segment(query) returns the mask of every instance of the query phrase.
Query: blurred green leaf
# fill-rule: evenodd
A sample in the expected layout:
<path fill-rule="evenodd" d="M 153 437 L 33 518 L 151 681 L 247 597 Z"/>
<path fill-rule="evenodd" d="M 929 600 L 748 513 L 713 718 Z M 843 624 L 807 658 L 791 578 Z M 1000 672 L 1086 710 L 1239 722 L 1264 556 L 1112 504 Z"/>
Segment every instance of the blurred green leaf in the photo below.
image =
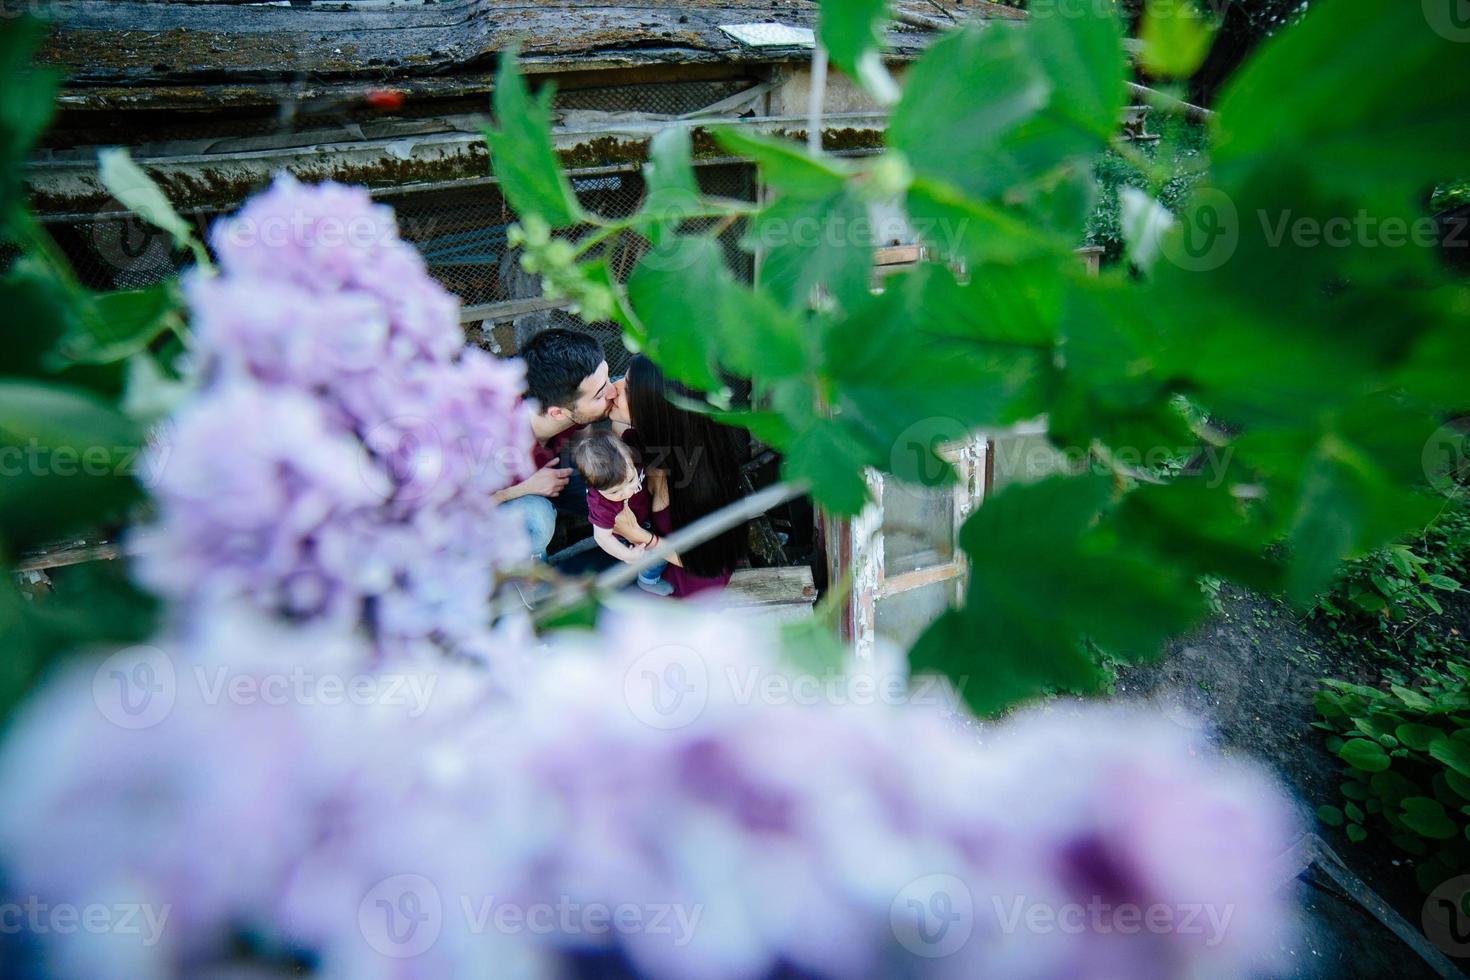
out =
<path fill-rule="evenodd" d="M 814 157 L 805 152 L 804 148 L 791 140 L 762 135 L 731 127 L 712 127 L 710 133 L 717 143 L 733 155 L 750 158 L 755 162 L 764 181 L 783 195 L 808 200 L 826 198 L 845 190 L 845 179 L 853 173 L 852 167 L 842 159 L 828 156 Z"/>
<path fill-rule="evenodd" d="M 34 263 L 21 259 L 0 281 L 0 308 L 5 310 L 6 322 L 0 342 L 0 375 L 34 375 L 46 373 L 51 366 L 49 357 L 72 322 L 74 314 L 69 295 Z"/>
<path fill-rule="evenodd" d="M 951 678 L 977 713 L 990 714 L 1046 690 L 1082 691 L 1095 689 L 1103 677 L 1085 641 L 1092 641 L 1115 655 L 1132 658 L 1153 656 L 1162 640 L 1196 621 L 1205 605 L 1192 578 L 1142 552 L 1133 551 L 1094 529 L 1109 501 L 1109 480 L 1098 476 L 1054 477 L 1029 485 L 1011 485 L 986 501 L 964 526 L 960 540 L 972 564 L 964 608 L 945 613 L 911 650 L 910 661 L 914 673 L 936 672 Z"/>
<path fill-rule="evenodd" d="M 818 35 L 819 41 L 827 50 L 833 63 L 856 80 L 883 103 L 890 103 L 898 97 L 896 85 L 888 74 L 879 55 L 883 29 L 888 17 L 888 0 L 822 0 L 820 13 Z"/>
<path fill-rule="evenodd" d="M 864 472 L 866 467 L 879 465 L 883 458 L 853 432 L 832 419 L 816 417 L 798 431 L 783 455 L 782 472 L 785 479 L 792 482 L 804 480 L 810 483 L 813 497 L 832 513 L 840 515 L 856 515 L 869 500 Z"/>
<path fill-rule="evenodd" d="M 23 201 L 22 166 L 36 140 L 49 124 L 55 108 L 54 97 L 63 75 L 56 69 L 34 66 L 31 56 L 45 32 L 43 24 L 34 17 L 0 17 L 0 77 L 5 81 L 0 87 L 0 236 L 5 235 Z"/>
<path fill-rule="evenodd" d="M 743 242 L 749 250 L 762 252 L 760 279 L 762 288 L 788 309 L 801 310 L 834 302 L 843 309 L 852 310 L 868 293 L 872 258 L 871 229 L 866 204 L 846 188 L 828 197 L 809 199 L 793 196 L 782 197 L 752 219 Z"/>
<path fill-rule="evenodd" d="M 1149 74 L 1159 78 L 1186 78 L 1192 75 L 1202 62 L 1209 50 L 1213 32 L 1203 19 L 1193 0 L 1148 0 L 1140 32 L 1143 48 L 1140 61 Z"/>
<path fill-rule="evenodd" d="M 66 532 L 121 515 L 121 509 L 138 493 L 130 471 L 143 441 L 139 427 L 112 406 L 86 391 L 30 381 L 0 379 L 0 462 L 6 469 L 0 484 L 0 535 L 18 546 L 48 543 Z"/>
<path fill-rule="evenodd" d="M 1213 160 L 1218 179 L 1227 187 L 1235 185 L 1243 173 L 1299 163 L 1308 166 L 1321 185 L 1377 204 L 1394 199 L 1406 201 L 1436 182 L 1463 174 L 1464 110 L 1470 102 L 1470 72 L 1464 71 L 1464 47 L 1430 28 L 1418 3 L 1336 3 L 1310 6 L 1303 20 L 1266 45 L 1234 75 L 1217 104 L 1218 118 Z"/>
<path fill-rule="evenodd" d="M 1432 757 L 1448 766 L 1462 776 L 1470 777 L 1470 746 L 1464 741 L 1447 738 L 1441 738 L 1431 743 L 1428 750 Z"/>
<path fill-rule="evenodd" d="M 485 129 L 484 135 L 490 150 L 493 173 L 516 212 L 522 215 L 536 214 L 554 227 L 576 225 L 585 219 L 561 167 L 551 142 L 551 109 L 553 90 L 548 84 L 533 99 L 518 65 L 516 51 L 501 52 L 493 96 L 496 129 Z"/>
<path fill-rule="evenodd" d="M 128 209 L 148 223 L 168 233 L 172 238 L 176 247 L 194 249 L 199 255 L 202 251 L 189 223 L 179 216 L 163 192 L 149 175 L 132 160 L 127 150 L 119 148 L 107 148 L 99 153 L 99 180 L 113 197 Z"/>
<path fill-rule="evenodd" d="M 669 240 L 648 253 L 630 275 L 627 287 L 629 302 L 638 318 L 649 354 L 671 375 L 707 392 L 721 388 L 720 365 L 739 375 L 777 379 L 801 372 L 807 364 L 799 323 L 765 296 L 736 281 L 726 264 L 722 250 L 712 238 L 686 236 Z"/>
<path fill-rule="evenodd" d="M 1444 840 L 1455 836 L 1459 829 L 1448 817 L 1442 804 L 1432 798 L 1417 796 L 1403 799 L 1400 817 L 1405 825 L 1420 835 L 1434 839 Z"/>
<path fill-rule="evenodd" d="M 80 363 L 101 364 L 124 360 L 144 351 L 177 321 L 183 303 L 172 280 L 141 289 L 93 294 L 77 328 L 62 341 L 61 352 L 66 358 Z"/>

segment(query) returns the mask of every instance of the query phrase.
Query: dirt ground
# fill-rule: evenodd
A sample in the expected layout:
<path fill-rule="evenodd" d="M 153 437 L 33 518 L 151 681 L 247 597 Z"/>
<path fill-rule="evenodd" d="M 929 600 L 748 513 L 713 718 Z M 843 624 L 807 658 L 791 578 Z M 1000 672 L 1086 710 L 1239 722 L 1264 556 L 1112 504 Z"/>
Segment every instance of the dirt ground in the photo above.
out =
<path fill-rule="evenodd" d="M 1361 655 L 1335 644 L 1281 602 L 1227 586 L 1220 593 L 1220 611 L 1197 631 L 1171 644 L 1165 656 L 1153 664 L 1120 668 L 1116 689 L 1118 699 L 1143 699 L 1177 722 L 1192 727 L 1204 726 L 1225 754 L 1244 754 L 1271 766 L 1295 792 L 1302 823 L 1325 840 L 1363 881 L 1417 928 L 1424 898 L 1414 881 L 1412 861 L 1377 835 L 1358 845 L 1348 841 L 1342 829 L 1322 825 L 1313 815 L 1318 804 L 1340 802 L 1343 777 L 1338 761 L 1323 748 L 1323 731 L 1309 727 L 1317 718 L 1311 701 L 1322 677 L 1334 677 L 1372 685 L 1380 679 L 1382 664 L 1365 644 Z M 1307 912 L 1308 929 L 1287 951 L 1299 977 L 1391 977 L 1434 976 L 1409 950 L 1353 903 L 1339 900 L 1315 875 L 1312 882 L 1297 886 Z"/>

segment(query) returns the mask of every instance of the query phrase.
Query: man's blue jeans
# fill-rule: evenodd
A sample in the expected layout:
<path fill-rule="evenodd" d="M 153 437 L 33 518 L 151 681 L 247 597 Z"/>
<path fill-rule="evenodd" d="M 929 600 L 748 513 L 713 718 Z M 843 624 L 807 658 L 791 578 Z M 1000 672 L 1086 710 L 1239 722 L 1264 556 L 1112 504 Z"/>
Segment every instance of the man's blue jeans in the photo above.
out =
<path fill-rule="evenodd" d="M 537 561 L 546 561 L 547 551 L 555 530 L 556 522 L 556 511 L 550 499 L 542 496 L 534 495 L 527 495 L 506 502 L 500 506 L 511 511 L 522 521 L 532 548 L 532 557 Z"/>

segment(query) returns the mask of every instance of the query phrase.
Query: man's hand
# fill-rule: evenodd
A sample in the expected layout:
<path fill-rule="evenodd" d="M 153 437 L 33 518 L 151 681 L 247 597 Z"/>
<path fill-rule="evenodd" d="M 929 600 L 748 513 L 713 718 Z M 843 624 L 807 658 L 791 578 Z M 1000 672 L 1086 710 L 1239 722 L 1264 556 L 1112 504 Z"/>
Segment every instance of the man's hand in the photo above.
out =
<path fill-rule="evenodd" d="M 520 483 L 497 492 L 492 498 L 499 504 L 525 496 L 534 495 L 550 498 L 558 496 L 567 483 L 572 472 L 571 468 L 557 468 L 559 457 L 552 459 L 544 466 Z"/>
<path fill-rule="evenodd" d="M 548 497 L 556 497 L 566 486 L 573 471 L 569 468 L 556 468 L 560 457 L 555 457 L 523 482 L 526 494 Z"/>

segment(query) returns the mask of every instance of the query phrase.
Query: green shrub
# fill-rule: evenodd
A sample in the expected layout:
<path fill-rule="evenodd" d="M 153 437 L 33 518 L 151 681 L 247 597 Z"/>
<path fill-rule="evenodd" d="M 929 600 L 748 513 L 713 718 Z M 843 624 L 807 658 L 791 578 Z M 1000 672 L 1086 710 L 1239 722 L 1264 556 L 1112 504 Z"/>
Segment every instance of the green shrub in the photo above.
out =
<path fill-rule="evenodd" d="M 1360 842 L 1375 834 L 1385 834 L 1393 845 L 1416 859 L 1418 884 L 1427 891 L 1470 866 L 1470 665 L 1456 660 L 1443 672 L 1420 668 L 1415 685 L 1396 675 L 1387 691 L 1339 680 L 1326 680 L 1313 701 L 1322 720 L 1313 725 L 1328 732 L 1327 748 L 1342 760 L 1349 778 L 1341 786 L 1343 806 L 1321 805 L 1316 814 L 1326 825 L 1344 826 L 1351 841 Z"/>
<path fill-rule="evenodd" d="M 1443 604 L 1470 579 L 1470 510 L 1462 505 L 1449 508 L 1418 537 L 1347 563 L 1330 591 L 1320 597 L 1308 616 L 1320 622 L 1344 645 L 1357 647 L 1366 642 L 1390 660 L 1441 660 L 1454 657 L 1470 660 L 1470 638 L 1454 628 L 1454 609 L 1448 615 Z"/>

